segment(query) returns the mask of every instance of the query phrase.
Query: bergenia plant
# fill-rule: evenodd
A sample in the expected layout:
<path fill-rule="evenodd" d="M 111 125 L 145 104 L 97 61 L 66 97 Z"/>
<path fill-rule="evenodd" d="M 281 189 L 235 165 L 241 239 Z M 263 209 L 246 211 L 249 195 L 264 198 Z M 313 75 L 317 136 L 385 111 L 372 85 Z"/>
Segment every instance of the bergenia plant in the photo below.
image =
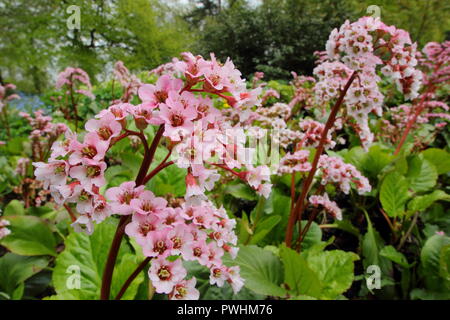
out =
<path fill-rule="evenodd" d="M 58 106 L 60 111 L 64 114 L 65 119 L 70 120 L 74 120 L 76 129 L 78 129 L 78 122 L 80 118 L 78 107 L 80 98 L 83 96 L 87 97 L 91 99 L 96 99 L 92 92 L 92 87 L 89 76 L 83 69 L 79 68 L 68 67 L 65 70 L 58 74 L 55 86 L 57 90 L 61 90 L 61 95 L 53 98 L 54 103 Z"/>
<path fill-rule="evenodd" d="M 2 127 L 3 126 L 6 130 L 7 135 L 10 139 L 11 135 L 8 116 L 8 103 L 11 101 L 16 99 L 20 99 L 19 95 L 15 93 L 11 93 L 16 89 L 16 87 L 13 83 L 2 85 L 0 82 L 0 115 Z"/>
<path fill-rule="evenodd" d="M 118 101 L 85 123 L 86 132 L 78 135 L 67 130 L 64 139 L 53 144 L 48 162 L 34 162 L 36 176 L 52 194 L 57 203 L 65 206 L 75 221 L 73 225 L 77 230 L 91 233 L 96 224 L 113 215 L 121 216 L 103 274 L 101 299 L 109 299 L 113 271 L 122 237 L 126 235 L 134 239 L 141 247 L 146 258 L 131 275 L 116 297 L 120 299 L 135 276 L 150 263 L 149 277 L 157 293 L 167 294 L 171 299 L 189 299 L 198 298 L 199 294 L 195 287 L 196 279 L 186 279 L 187 273 L 182 261 L 196 261 L 210 270 L 210 283 L 222 286 L 227 281 L 236 293 L 244 284 L 239 274 L 239 267 L 227 266 L 221 261 L 225 253 L 235 258 L 237 253 L 237 239 L 234 233 L 235 220 L 229 218 L 223 207 L 218 207 L 208 198 L 207 193 L 221 177 L 220 172 L 226 172 L 247 183 L 258 193 L 266 197 L 270 194 L 270 169 L 266 166 L 253 166 L 251 150 L 245 146 L 246 138 L 241 127 L 232 125 L 215 106 L 211 97 L 219 97 L 232 107 L 244 110 L 258 104 L 258 89 L 247 91 L 246 83 L 230 59 L 222 65 L 212 54 L 210 60 L 186 52 L 181 60 L 177 61 L 173 69 L 183 77 L 177 78 L 174 73 L 161 75 L 155 84 L 142 84 L 137 93 L 142 103 L 135 105 L 129 103 L 136 81 L 130 79 L 122 65 L 116 65 L 116 74 L 125 88 L 124 101 Z M 125 182 L 118 186 L 102 191 L 107 182 L 105 176 L 108 166 L 107 153 L 112 146 L 122 140 L 133 136 L 140 138 L 144 150 L 143 160 L 135 180 Z M 169 203 L 146 188 L 147 183 L 158 173 L 172 164 L 186 170 L 186 192 L 183 203 L 176 205 Z M 165 148 L 167 156 L 151 170 L 157 148 Z M 150 142 L 147 126 L 154 126 L 156 132 Z"/>

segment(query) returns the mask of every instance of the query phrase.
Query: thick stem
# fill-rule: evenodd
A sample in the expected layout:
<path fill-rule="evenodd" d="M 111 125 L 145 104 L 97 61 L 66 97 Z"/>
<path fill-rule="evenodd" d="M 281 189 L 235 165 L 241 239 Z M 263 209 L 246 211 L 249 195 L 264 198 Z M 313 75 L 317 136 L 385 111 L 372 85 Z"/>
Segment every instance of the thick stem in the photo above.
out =
<path fill-rule="evenodd" d="M 300 195 L 297 200 L 293 211 L 290 215 L 287 228 L 285 240 L 286 246 L 290 247 L 291 245 L 295 224 L 299 216 L 301 216 L 304 210 L 305 206 L 305 201 L 310 188 L 313 181 L 314 176 L 318 166 L 319 159 L 324 149 L 327 138 L 328 131 L 330 130 L 334 123 L 338 112 L 344 100 L 344 98 L 353 81 L 355 80 L 357 73 L 355 70 L 347 82 L 338 99 L 332 109 L 323 131 L 320 142 L 316 150 L 316 153 L 312 164 L 312 168 L 309 173 L 306 179 L 302 185 L 302 190 Z"/>
<path fill-rule="evenodd" d="M 124 235 L 125 227 L 130 220 L 130 216 L 122 216 L 116 230 L 109 252 L 107 261 L 103 275 L 102 281 L 101 296 L 101 300 L 108 300 L 110 295 L 110 290 L 114 268 L 121 242 Z M 144 146 L 144 159 L 142 163 L 137 177 L 135 181 L 137 186 L 142 185 L 154 156 L 154 154 L 164 131 L 164 127 L 162 125 L 155 136 L 151 146 L 149 149 L 145 136 L 142 132 L 126 131 L 130 135 L 136 135 L 140 137 Z"/>
<path fill-rule="evenodd" d="M 122 239 L 124 234 L 125 226 L 129 220 L 129 216 L 122 216 L 117 227 L 111 246 L 109 252 L 103 275 L 102 279 L 102 283 L 100 299 L 103 300 L 109 300 L 111 283 L 115 264 Z"/>

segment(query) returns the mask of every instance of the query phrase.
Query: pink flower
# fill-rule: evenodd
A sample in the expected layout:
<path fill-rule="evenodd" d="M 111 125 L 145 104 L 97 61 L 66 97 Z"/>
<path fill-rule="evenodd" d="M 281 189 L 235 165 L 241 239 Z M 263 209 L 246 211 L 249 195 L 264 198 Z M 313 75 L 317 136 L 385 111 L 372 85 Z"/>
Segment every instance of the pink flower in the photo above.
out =
<path fill-rule="evenodd" d="M 200 295 L 199 291 L 195 288 L 196 280 L 194 277 L 189 280 L 183 280 L 175 285 L 172 292 L 169 295 L 169 299 L 174 300 L 198 300 Z"/>
<path fill-rule="evenodd" d="M 135 239 L 138 244 L 142 246 L 145 246 L 147 242 L 147 235 L 151 232 L 156 230 L 160 228 L 160 219 L 155 215 L 145 215 L 135 214 L 132 216 L 132 220 L 125 228 L 125 233 L 129 236 Z"/>
<path fill-rule="evenodd" d="M 163 257 L 159 257 L 156 259 L 152 260 L 150 269 L 149 270 L 149 276 L 152 283 L 155 288 L 156 292 L 161 293 L 165 293 L 167 294 L 171 292 L 176 284 L 180 282 L 187 274 L 186 270 L 183 268 L 182 263 L 180 259 L 178 259 L 173 262 L 169 262 Z"/>
<path fill-rule="evenodd" d="M 148 124 L 157 125 L 164 123 L 159 117 L 159 113 L 157 111 L 153 111 L 153 109 L 149 105 L 144 103 L 136 106 L 130 110 L 130 111 L 134 117 L 136 125 L 139 129 L 144 130 L 147 126 Z"/>
<path fill-rule="evenodd" d="M 99 120 L 91 119 L 86 122 L 85 127 L 88 132 L 96 132 L 101 139 L 105 141 L 109 141 L 113 138 L 118 136 L 122 129 L 120 123 L 116 121 L 116 117 L 111 113 L 107 112 Z"/>
<path fill-rule="evenodd" d="M 98 162 L 103 160 L 106 153 L 109 147 L 109 142 L 102 140 L 100 136 L 97 133 L 91 132 L 85 135 L 84 143 L 80 143 L 76 140 L 72 140 L 70 145 L 70 149 L 72 152 L 69 158 L 69 163 L 72 165 L 76 165 L 82 162 L 84 158 L 93 160 Z"/>
<path fill-rule="evenodd" d="M 175 226 L 181 223 L 184 223 L 184 220 L 181 215 L 181 208 L 174 208 L 168 207 L 161 211 L 162 212 L 158 215 L 159 217 L 162 225 L 173 226 Z"/>
<path fill-rule="evenodd" d="M 172 241 L 168 238 L 169 228 L 161 229 L 149 232 L 147 236 L 147 240 L 143 246 L 143 252 L 145 256 L 150 257 L 167 257 L 170 253 L 172 249 Z"/>
<path fill-rule="evenodd" d="M 169 137 L 173 141 L 180 141 L 182 137 L 187 135 L 192 132 L 193 128 L 192 120 L 196 119 L 197 112 L 194 106 L 188 106 L 185 108 L 181 102 L 175 101 L 168 101 L 167 100 L 168 104 L 162 103 L 160 105 L 160 117 L 165 123 L 165 127 L 164 136 Z"/>
<path fill-rule="evenodd" d="M 241 277 L 239 273 L 240 272 L 240 268 L 239 266 L 235 266 L 233 267 L 229 267 L 227 270 L 228 274 L 228 278 L 227 281 L 231 286 L 235 294 L 239 292 L 242 288 L 244 285 L 244 281 Z"/>
<path fill-rule="evenodd" d="M 171 243 L 171 255 L 177 255 L 181 254 L 184 258 L 190 256 L 189 253 L 190 248 L 193 242 L 193 236 L 190 232 L 190 230 L 188 226 L 184 224 L 178 224 L 173 229 L 168 232 L 167 237 Z"/>
<path fill-rule="evenodd" d="M 165 103 L 170 91 L 174 91 L 178 92 L 182 89 L 183 84 L 182 80 L 173 78 L 168 75 L 163 75 L 157 81 L 156 85 L 148 84 L 143 84 L 139 89 L 138 93 L 139 97 L 144 103 L 148 104 L 152 108 L 156 108 L 160 103 Z"/>
<path fill-rule="evenodd" d="M 270 170 L 267 166 L 263 165 L 255 168 L 248 166 L 249 169 L 246 175 L 246 179 L 247 183 L 257 191 L 258 191 L 267 198 L 269 193 L 270 195 L 270 186 L 271 188 L 270 179 Z M 264 188 L 263 185 L 268 185 Z"/>
<path fill-rule="evenodd" d="M 111 207 L 113 212 L 118 214 L 125 215 L 131 214 L 133 212 L 133 208 L 129 205 L 133 199 L 138 199 L 144 190 L 144 186 L 136 187 L 136 182 L 132 181 L 122 183 L 119 187 L 113 187 L 108 189 L 105 194 L 107 199 L 111 202 Z"/>
<path fill-rule="evenodd" d="M 69 171 L 69 165 L 66 161 L 62 160 L 55 160 L 48 163 L 40 162 L 34 162 L 33 164 L 36 168 L 35 173 L 36 179 L 44 183 L 44 188 L 48 189 L 50 185 L 65 185 Z"/>
<path fill-rule="evenodd" d="M 106 163 L 93 160 L 87 158 L 83 158 L 80 165 L 70 168 L 69 174 L 72 178 L 77 179 L 85 188 L 90 188 L 94 185 L 99 188 L 103 186 L 106 182 L 104 176 L 104 172 L 106 169 Z"/>
<path fill-rule="evenodd" d="M 205 241 L 198 240 L 191 243 L 188 250 L 183 254 L 183 258 L 186 260 L 191 261 L 196 260 L 202 265 L 207 265 L 209 260 L 208 258 L 209 252 L 209 250 L 205 242 Z"/>
<path fill-rule="evenodd" d="M 227 267 L 218 265 L 212 265 L 210 268 L 210 284 L 212 285 L 216 284 L 218 287 L 222 287 L 227 279 L 228 272 L 227 271 Z"/>
<path fill-rule="evenodd" d="M 167 201 L 163 198 L 159 197 L 155 197 L 155 195 L 150 191 L 145 190 L 140 193 L 139 198 L 135 198 L 130 201 L 130 205 L 134 212 L 141 215 L 146 215 L 154 213 L 160 213 L 163 209 L 167 207 Z"/>

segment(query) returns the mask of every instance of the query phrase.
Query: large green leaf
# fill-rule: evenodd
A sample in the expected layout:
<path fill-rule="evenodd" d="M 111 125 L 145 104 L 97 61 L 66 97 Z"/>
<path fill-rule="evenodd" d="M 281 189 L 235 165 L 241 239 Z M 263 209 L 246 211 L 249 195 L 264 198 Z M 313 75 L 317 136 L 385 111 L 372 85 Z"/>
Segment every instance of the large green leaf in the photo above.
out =
<path fill-rule="evenodd" d="M 409 197 L 408 192 L 408 184 L 406 179 L 402 176 L 396 172 L 390 172 L 384 179 L 381 186 L 380 193 L 380 200 L 382 204 L 383 208 L 390 217 L 396 217 L 400 215 L 404 212 L 404 206 Z"/>
<path fill-rule="evenodd" d="M 6 218 L 11 224 L 9 227 L 11 231 L 11 234 L 4 238 L 0 243 L 11 251 L 18 254 L 28 256 L 41 255 L 56 255 L 56 241 L 51 229 L 49 227 L 44 221 L 37 217 L 31 216 L 10 216 Z"/>
<path fill-rule="evenodd" d="M 5 208 L 3 214 L 5 216 L 14 216 L 23 215 L 25 214 L 25 210 L 23 204 L 19 201 L 15 199 L 11 201 L 10 201 L 6 207 Z"/>
<path fill-rule="evenodd" d="M 373 178 L 376 178 L 379 173 L 390 163 L 393 158 L 391 152 L 387 149 L 383 149 L 380 145 L 374 144 L 370 148 L 365 156 L 362 165 L 361 163 L 364 173 Z"/>
<path fill-rule="evenodd" d="M 271 296 L 286 296 L 286 291 L 280 286 L 283 281 L 284 274 L 282 265 L 280 260 L 271 252 L 253 245 L 249 246 L 242 246 L 239 251 L 237 258 L 234 260 L 227 260 L 226 265 L 239 265 L 241 277 L 245 280 L 245 287 L 259 294 Z"/>
<path fill-rule="evenodd" d="M 117 224 L 111 219 L 109 219 L 96 226 L 93 234 L 89 236 L 83 233 L 73 233 L 68 236 L 65 243 L 66 247 L 64 251 L 57 257 L 53 275 L 53 283 L 57 294 L 56 299 L 73 299 L 77 300 L 92 299 L 98 299 L 100 294 L 101 281 L 107 257 L 115 231 Z M 135 268 L 138 264 L 133 264 L 130 257 L 126 257 L 125 262 L 121 263 L 125 254 L 131 251 L 124 240 L 118 254 L 117 268 L 114 273 L 112 288 L 117 289 Z M 137 290 L 137 286 L 133 286 L 128 289 L 127 298 L 129 298 L 135 294 Z M 75 284 L 78 276 L 80 286 L 78 289 Z M 114 293 L 112 290 L 111 297 L 113 298 Z"/>
<path fill-rule="evenodd" d="M 431 148 L 422 152 L 424 158 L 430 162 L 436 167 L 438 175 L 439 174 L 444 174 L 450 172 L 450 153 L 447 152 L 443 150 L 435 148 Z"/>
<path fill-rule="evenodd" d="M 284 265 L 285 283 L 287 284 L 290 294 L 295 296 L 304 295 L 314 297 L 319 297 L 322 290 L 322 284 L 317 275 L 308 265 L 304 257 L 293 250 L 283 245 L 280 250 L 280 256 Z"/>
<path fill-rule="evenodd" d="M 445 280 L 445 279 L 440 276 L 441 272 L 441 253 L 446 253 L 441 250 L 446 246 L 450 244 L 450 237 L 439 235 L 434 235 L 427 240 L 424 245 L 421 252 L 421 269 L 427 289 L 437 292 L 445 291 L 447 286 L 450 285 Z"/>
<path fill-rule="evenodd" d="M 49 259 L 45 257 L 29 257 L 17 255 L 13 253 L 6 253 L 4 256 L 0 257 L 0 292 L 4 292 L 10 298 L 20 299 L 24 290 L 23 282 L 46 267 L 49 263 Z"/>
<path fill-rule="evenodd" d="M 317 275 L 323 286 L 321 294 L 321 298 L 336 299 L 341 294 L 348 290 L 352 284 L 354 279 L 354 261 L 359 260 L 359 256 L 352 252 L 347 252 L 340 250 L 334 250 L 330 251 L 324 251 L 317 254 L 312 254 L 307 256 L 307 262 L 309 266 Z"/>
<path fill-rule="evenodd" d="M 418 156 L 414 156 L 408 163 L 408 172 L 406 177 L 409 182 L 410 188 L 416 192 L 421 192 L 426 191 L 430 189 L 435 186 L 438 176 L 436 168 L 429 160 L 422 159 Z"/>
<path fill-rule="evenodd" d="M 434 190 L 432 193 L 421 196 L 417 196 L 412 199 L 412 200 L 408 202 L 408 209 L 412 211 L 423 211 L 427 209 L 431 206 L 434 202 L 443 200 L 444 201 L 450 201 L 450 195 L 441 190 Z"/>

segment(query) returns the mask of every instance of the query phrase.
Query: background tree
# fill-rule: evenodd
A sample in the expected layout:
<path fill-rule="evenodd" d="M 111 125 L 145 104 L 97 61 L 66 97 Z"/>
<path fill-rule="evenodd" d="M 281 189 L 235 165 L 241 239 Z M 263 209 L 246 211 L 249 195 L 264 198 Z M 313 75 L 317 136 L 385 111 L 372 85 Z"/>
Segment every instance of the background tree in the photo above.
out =
<path fill-rule="evenodd" d="M 2 38 L 0 42 L 0 71 L 3 78 L 15 83 L 24 91 L 41 92 L 48 83 L 48 74 L 53 75 L 62 68 L 68 65 L 80 67 L 87 71 L 95 83 L 95 76 L 105 71 L 105 65 L 113 63 L 117 60 L 122 60 L 134 71 L 150 69 L 169 60 L 173 56 L 188 48 L 191 41 L 183 21 L 177 15 L 171 14 L 165 4 L 156 0 L 84 0 L 62 1 L 44 0 L 31 4 L 24 0 L 4 0 L 0 6 Z M 71 5 L 80 6 L 81 16 L 81 30 L 69 30 L 66 24 L 67 18 L 71 15 L 65 11 Z"/>

